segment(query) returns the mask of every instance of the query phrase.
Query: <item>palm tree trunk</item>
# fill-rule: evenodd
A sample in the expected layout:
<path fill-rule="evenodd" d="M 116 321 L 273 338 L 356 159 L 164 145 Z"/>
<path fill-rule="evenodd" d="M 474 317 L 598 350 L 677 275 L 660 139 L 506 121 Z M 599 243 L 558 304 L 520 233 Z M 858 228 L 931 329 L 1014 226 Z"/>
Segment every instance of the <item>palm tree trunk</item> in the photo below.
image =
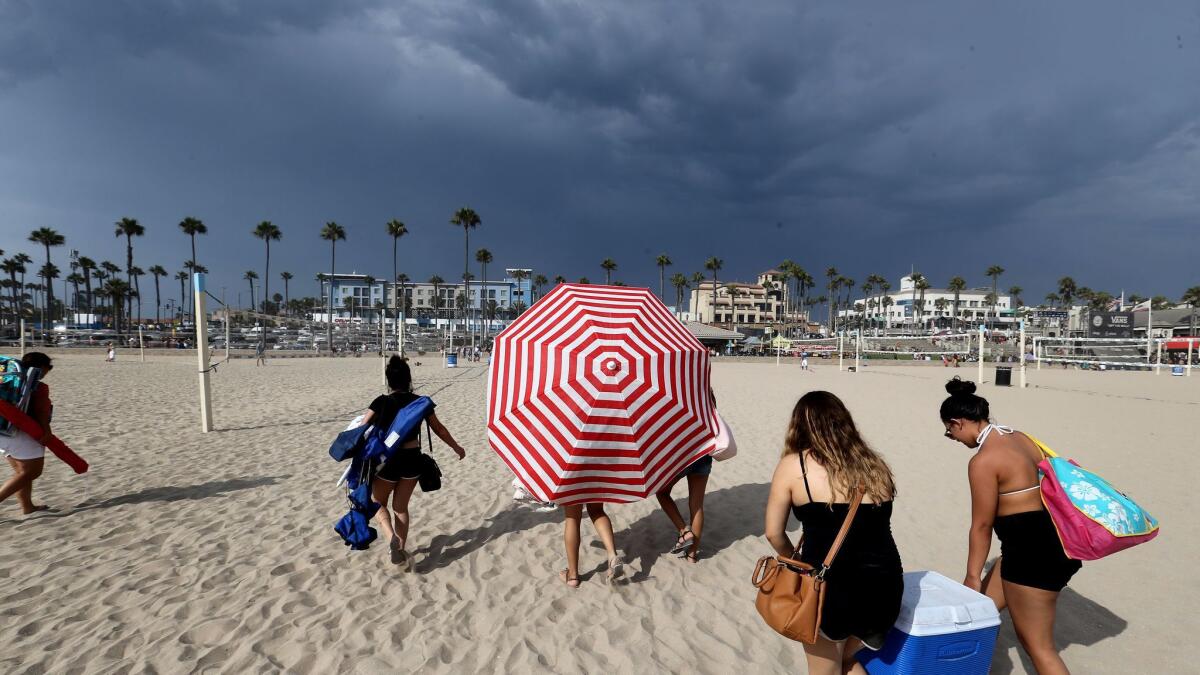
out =
<path fill-rule="evenodd" d="M 664 282 L 665 266 L 659 264 L 660 268 L 660 299 L 663 299 L 665 303 Z"/>
<path fill-rule="evenodd" d="M 290 307 L 289 284 L 289 279 L 284 279 L 285 287 L 285 293 L 284 306 L 288 315 L 290 315 Z"/>
<path fill-rule="evenodd" d="M 393 273 L 391 281 L 393 293 L 393 313 L 395 322 L 398 322 L 400 313 L 397 306 L 400 301 L 398 294 L 397 279 L 398 275 L 397 262 L 397 251 L 398 237 L 393 236 Z M 393 324 L 393 333 L 398 338 L 399 332 L 397 324 Z M 397 346 L 399 352 L 399 343 Z"/>
<path fill-rule="evenodd" d="M 156 325 L 161 323 L 160 312 L 161 303 L 160 300 L 160 289 L 159 276 L 154 274 L 155 284 L 156 310 Z"/>
<path fill-rule="evenodd" d="M 329 312 L 327 318 L 327 347 L 332 353 L 333 300 L 334 284 L 334 277 L 336 266 L 336 239 L 331 239 L 331 272 L 329 280 L 329 304 L 328 302 Z"/>
<path fill-rule="evenodd" d="M 140 283 L 140 278 L 136 276 L 134 278 L 134 287 L 136 292 L 137 298 L 137 318 L 140 324 L 141 318 L 141 306 Z"/>
<path fill-rule="evenodd" d="M 187 307 L 187 300 L 185 282 L 185 278 L 180 278 L 181 290 L 181 305 L 180 312 L 181 324 L 182 322 L 182 318 L 185 314 Z"/>

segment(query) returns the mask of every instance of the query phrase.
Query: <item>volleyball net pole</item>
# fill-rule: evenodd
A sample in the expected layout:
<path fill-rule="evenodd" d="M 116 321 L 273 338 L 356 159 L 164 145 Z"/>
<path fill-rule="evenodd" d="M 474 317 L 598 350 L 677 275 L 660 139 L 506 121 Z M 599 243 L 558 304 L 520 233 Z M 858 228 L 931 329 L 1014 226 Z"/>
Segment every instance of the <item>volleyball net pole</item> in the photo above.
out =
<path fill-rule="evenodd" d="M 1026 345 L 1026 341 L 1025 320 L 1021 318 L 1020 323 L 1019 342 L 1020 362 L 1019 373 L 1020 377 L 1019 388 L 1023 389 L 1027 387 L 1026 380 L 1026 355 L 1025 351 Z"/>
<path fill-rule="evenodd" d="M 839 367 L 839 372 L 842 372 L 844 369 L 844 335 L 840 332 L 837 339 L 838 341 Z"/>
<path fill-rule="evenodd" d="M 213 428 L 213 417 L 211 405 L 211 394 L 209 352 L 207 325 L 205 280 L 204 273 L 193 273 L 194 309 L 194 316 L 198 370 L 199 378 L 200 410 L 202 433 L 208 433 Z"/>

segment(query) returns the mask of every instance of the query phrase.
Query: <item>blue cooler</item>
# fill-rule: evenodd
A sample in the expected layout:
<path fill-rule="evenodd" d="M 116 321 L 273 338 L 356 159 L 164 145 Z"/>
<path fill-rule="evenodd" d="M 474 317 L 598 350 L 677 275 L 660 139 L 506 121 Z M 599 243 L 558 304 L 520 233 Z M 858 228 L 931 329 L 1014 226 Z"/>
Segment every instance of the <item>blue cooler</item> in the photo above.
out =
<path fill-rule="evenodd" d="M 456 368 L 458 364 L 457 359 L 457 354 L 450 353 L 446 355 L 446 359 L 445 368 Z"/>
<path fill-rule="evenodd" d="M 988 675 L 1000 622 L 999 614 L 992 600 L 936 572 L 922 571 L 904 574 L 904 592 L 900 614 L 882 649 L 876 653 L 864 648 L 856 656 L 871 675 L 890 674 L 953 675 Z"/>
<path fill-rule="evenodd" d="M 1176 365 L 1172 367 L 1172 373 L 1171 371 L 1172 376 L 1184 376 L 1184 367 L 1182 366 Z"/>

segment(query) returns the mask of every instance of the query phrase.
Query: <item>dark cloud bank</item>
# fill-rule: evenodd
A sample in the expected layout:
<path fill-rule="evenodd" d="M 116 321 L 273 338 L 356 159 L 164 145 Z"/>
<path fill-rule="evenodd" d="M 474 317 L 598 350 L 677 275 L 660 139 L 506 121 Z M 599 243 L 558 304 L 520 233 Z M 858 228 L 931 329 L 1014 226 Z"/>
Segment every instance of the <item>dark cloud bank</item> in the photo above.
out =
<path fill-rule="evenodd" d="M 602 278 L 599 260 L 612 256 L 627 283 L 657 284 L 653 255 L 667 251 L 682 272 L 700 271 L 707 255 L 725 258 L 725 278 L 744 277 L 790 257 L 817 274 L 830 264 L 860 280 L 871 272 L 895 278 L 915 265 L 938 283 L 957 273 L 980 285 L 990 263 L 1009 269 L 1001 284 L 1021 284 L 1035 300 L 1065 273 L 1092 287 L 1173 295 L 1196 283 L 1200 201 L 1200 9 L 1193 3 L 940 3 L 494 2 L 186 2 L 0 0 L 0 249 L 32 249 L 23 236 L 34 227 L 55 226 L 84 254 L 120 262 L 124 256 L 110 224 L 121 216 L 137 216 L 150 230 L 136 246 L 138 262 L 179 268 L 187 242 L 174 226 L 184 215 L 199 215 L 211 228 L 200 249 L 221 284 L 237 287 L 243 270 L 261 266 L 260 245 L 248 235 L 253 223 L 269 218 L 284 230 L 272 264 L 307 280 L 327 263 L 327 249 L 316 235 L 324 220 L 338 220 L 350 232 L 338 266 L 383 274 L 391 268 L 384 222 L 401 217 L 413 233 L 402 242 L 402 267 L 414 278 L 455 275 L 461 264 L 462 241 L 447 221 L 454 208 L 469 204 L 484 218 L 471 246 L 487 246 L 502 265 L 529 265 L 550 276 Z"/>

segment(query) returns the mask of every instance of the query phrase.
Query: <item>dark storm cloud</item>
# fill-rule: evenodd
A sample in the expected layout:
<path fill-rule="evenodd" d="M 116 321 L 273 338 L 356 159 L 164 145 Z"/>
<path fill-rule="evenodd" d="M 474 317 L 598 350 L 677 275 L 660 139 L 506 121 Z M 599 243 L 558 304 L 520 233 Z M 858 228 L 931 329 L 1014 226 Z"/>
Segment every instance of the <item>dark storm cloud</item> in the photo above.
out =
<path fill-rule="evenodd" d="M 461 241 L 445 222 L 453 208 L 469 203 L 485 218 L 471 245 L 488 246 L 504 264 L 530 264 L 547 275 L 600 278 L 599 258 L 615 257 L 626 282 L 652 283 L 652 256 L 667 250 L 683 272 L 697 271 L 709 254 L 726 258 L 726 277 L 747 277 L 790 256 L 816 273 L 831 264 L 857 279 L 874 272 L 896 277 L 914 263 L 938 283 L 956 273 L 978 283 L 989 263 L 1008 267 L 1005 281 L 1044 293 L 1055 277 L 1072 273 L 1090 286 L 1176 294 L 1195 281 L 1189 254 L 1200 241 L 1195 227 L 1200 99 L 1200 13 L 1188 2 L 1133 7 L 1120 3 L 913 3 L 505 2 L 0 2 L 0 119 L 0 248 L 18 249 L 22 232 L 49 223 L 96 257 L 119 258 L 108 223 L 125 214 L 153 223 L 143 258 L 181 259 L 174 221 L 195 213 L 213 225 L 210 249 L 225 241 L 234 247 L 217 271 L 234 287 L 242 269 L 260 265 L 249 226 L 266 217 L 285 227 L 279 257 L 309 280 L 326 260 L 315 230 L 333 218 L 350 227 L 344 264 L 380 274 L 391 266 L 381 223 L 398 215 L 414 230 L 405 243 L 412 277 L 454 276 L 461 262 Z"/>

